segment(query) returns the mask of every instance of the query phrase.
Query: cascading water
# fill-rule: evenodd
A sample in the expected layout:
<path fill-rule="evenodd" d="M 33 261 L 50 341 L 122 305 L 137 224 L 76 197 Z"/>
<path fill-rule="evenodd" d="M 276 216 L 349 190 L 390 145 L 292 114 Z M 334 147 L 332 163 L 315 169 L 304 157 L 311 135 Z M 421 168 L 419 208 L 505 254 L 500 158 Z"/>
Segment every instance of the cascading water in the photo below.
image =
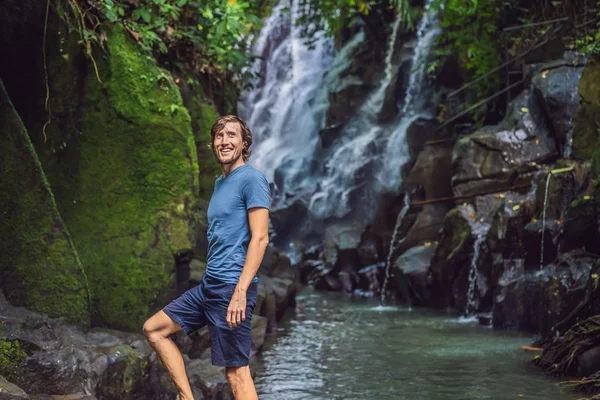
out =
<path fill-rule="evenodd" d="M 318 134 L 325 126 L 330 94 L 339 92 L 348 85 L 362 84 L 356 77 L 345 77 L 357 50 L 364 45 L 364 35 L 358 32 L 336 55 L 331 39 L 324 36 L 314 38 L 312 47 L 308 47 L 300 35 L 301 29 L 296 24 L 301 11 L 298 0 L 283 0 L 274 10 L 273 15 L 268 19 L 255 44 L 253 54 L 261 57 L 253 68 L 261 77 L 255 81 L 255 87 L 244 94 L 239 106 L 240 113 L 250 124 L 255 140 L 251 162 L 276 184 L 280 196 L 275 198 L 274 210 L 299 199 L 308 207 L 310 219 L 349 218 L 356 222 L 372 222 L 382 191 L 398 191 L 400 184 L 400 168 L 408 158 L 408 150 L 405 142 L 406 130 L 414 120 L 421 116 L 431 117 L 430 97 L 425 76 L 425 64 L 434 38 L 438 31 L 435 27 L 435 16 L 430 12 L 426 12 L 418 28 L 411 75 L 401 115 L 395 123 L 385 125 L 378 121 L 389 86 L 398 70 L 394 55 L 401 22 L 398 18 L 392 25 L 386 49 L 384 72 L 381 80 L 352 118 L 340 127 L 332 141 L 324 147 Z"/>
<path fill-rule="evenodd" d="M 552 176 L 552 172 L 550 172 L 547 177 L 545 190 L 543 210 L 542 223 L 541 241 L 540 262 L 540 271 L 544 266 L 544 240 L 545 236 L 546 216 L 547 204 L 549 188 L 550 181 Z"/>
<path fill-rule="evenodd" d="M 388 254 L 385 263 L 384 267 L 385 275 L 383 283 L 381 289 L 381 302 L 383 303 L 385 300 L 385 292 L 389 279 L 393 253 L 394 255 L 395 248 L 398 242 L 398 238 L 397 238 L 402 222 L 410 207 L 410 195 L 406 192 L 404 199 L 404 204 L 397 217 L 396 220 Z"/>
<path fill-rule="evenodd" d="M 477 310 L 476 288 L 477 278 L 477 267 L 481 248 L 490 226 L 482 223 L 472 224 L 472 234 L 475 235 L 475 240 L 473 248 L 473 255 L 468 276 L 469 285 L 467 295 L 467 303 L 465 309 L 466 316 L 473 315 Z"/>

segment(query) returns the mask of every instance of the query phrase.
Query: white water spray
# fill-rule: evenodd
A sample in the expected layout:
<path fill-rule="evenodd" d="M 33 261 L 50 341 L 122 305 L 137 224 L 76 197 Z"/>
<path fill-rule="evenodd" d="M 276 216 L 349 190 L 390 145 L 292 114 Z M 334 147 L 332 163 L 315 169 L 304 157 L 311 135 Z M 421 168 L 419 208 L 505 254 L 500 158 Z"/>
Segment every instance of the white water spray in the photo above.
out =
<path fill-rule="evenodd" d="M 385 293 L 390 276 L 390 271 L 392 263 L 392 258 L 395 248 L 398 243 L 398 235 L 402 222 L 410 207 L 410 195 L 406 192 L 404 199 L 404 204 L 402 208 L 397 216 L 391 241 L 390 246 L 384 267 L 385 275 L 381 290 L 381 302 L 383 303 L 385 300 Z"/>
<path fill-rule="evenodd" d="M 552 172 L 549 172 L 547 177 L 545 190 L 543 210 L 542 223 L 541 241 L 540 262 L 540 270 L 542 270 L 544 266 L 544 240 L 545 236 L 546 216 L 547 204 L 549 188 L 550 181 L 552 176 Z"/>

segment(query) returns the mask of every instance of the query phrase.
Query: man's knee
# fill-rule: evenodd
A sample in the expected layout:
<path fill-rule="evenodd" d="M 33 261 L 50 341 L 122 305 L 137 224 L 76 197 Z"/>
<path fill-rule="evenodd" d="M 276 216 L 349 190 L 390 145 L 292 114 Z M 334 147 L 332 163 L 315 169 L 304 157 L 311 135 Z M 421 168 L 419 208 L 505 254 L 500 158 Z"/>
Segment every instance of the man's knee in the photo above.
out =
<path fill-rule="evenodd" d="M 244 383 L 246 379 L 250 378 L 250 374 L 249 367 L 245 366 L 246 367 L 226 367 L 225 375 L 227 380 L 232 388 L 233 389 Z"/>

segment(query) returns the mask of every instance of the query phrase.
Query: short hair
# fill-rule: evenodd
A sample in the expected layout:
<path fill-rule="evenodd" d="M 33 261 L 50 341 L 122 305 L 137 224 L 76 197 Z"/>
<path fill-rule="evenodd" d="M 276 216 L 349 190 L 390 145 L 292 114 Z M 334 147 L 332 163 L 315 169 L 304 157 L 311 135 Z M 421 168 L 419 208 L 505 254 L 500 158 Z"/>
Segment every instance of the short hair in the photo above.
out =
<path fill-rule="evenodd" d="M 249 149 L 252 144 L 252 135 L 251 131 L 245 121 L 239 117 L 235 115 L 226 115 L 217 119 L 213 125 L 210 133 L 211 137 L 211 141 L 210 146 L 214 153 L 214 140 L 217 133 L 224 129 L 225 125 L 230 122 L 237 122 L 241 129 L 242 138 L 243 146 L 242 153 L 243 161 L 245 162 L 250 158 L 251 152 Z"/>

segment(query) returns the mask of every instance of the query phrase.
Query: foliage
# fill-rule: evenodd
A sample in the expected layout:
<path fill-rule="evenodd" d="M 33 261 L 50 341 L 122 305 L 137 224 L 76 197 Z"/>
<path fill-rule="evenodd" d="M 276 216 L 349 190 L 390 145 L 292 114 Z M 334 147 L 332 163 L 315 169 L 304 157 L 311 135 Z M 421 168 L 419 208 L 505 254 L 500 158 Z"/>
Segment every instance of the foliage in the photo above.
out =
<path fill-rule="evenodd" d="M 261 24 L 260 16 L 270 4 L 270 0 L 257 1 L 217 0 L 202 1 L 198 0 L 141 0 L 134 2 L 123 0 L 100 0 L 94 8 L 85 9 L 80 6 L 81 0 L 64 0 L 77 18 L 78 24 L 71 23 L 72 28 L 81 36 L 81 44 L 89 49 L 93 43 L 102 45 L 105 36 L 97 31 L 98 23 L 97 14 L 114 23 L 122 23 L 133 37 L 147 50 L 155 52 L 159 55 L 174 52 L 177 59 L 184 53 L 192 58 L 195 68 L 202 72 L 223 72 L 239 73 L 252 62 L 246 51 L 246 38 L 250 32 L 260 28 Z M 72 22 L 65 12 L 66 19 Z"/>
<path fill-rule="evenodd" d="M 359 18 L 364 18 L 373 12 L 381 10 L 385 8 L 394 8 L 399 18 L 401 18 L 403 25 L 414 30 L 414 21 L 416 17 L 416 10 L 410 6 L 410 0 L 392 0 L 388 1 L 360 0 L 300 0 L 299 7 L 300 18 L 298 20 L 298 25 L 300 25 L 302 30 L 302 34 L 310 43 L 316 40 L 316 33 L 323 31 L 329 35 L 333 35 L 341 31 L 344 27 L 348 27 L 353 21 Z"/>
<path fill-rule="evenodd" d="M 19 341 L 9 341 L 1 338 L 0 343 L 0 375 L 7 377 L 10 377 L 16 374 L 20 365 L 24 362 L 27 356 L 26 352 L 21 347 Z"/>
<path fill-rule="evenodd" d="M 443 31 L 438 38 L 435 54 L 438 58 L 443 59 L 450 56 L 457 56 L 459 64 L 472 73 L 474 78 L 484 75 L 501 63 L 501 56 L 499 50 L 502 38 L 499 33 L 502 15 L 499 11 L 503 5 L 494 0 L 433 0 L 432 9 L 438 13 Z M 497 74 L 482 80 L 477 91 L 482 95 L 498 85 L 501 77 Z"/>
<path fill-rule="evenodd" d="M 572 47 L 576 49 L 585 55 L 600 55 L 600 0 L 596 3 L 597 7 L 595 31 L 591 33 L 587 34 L 580 38 L 576 38 L 572 44 Z"/>

